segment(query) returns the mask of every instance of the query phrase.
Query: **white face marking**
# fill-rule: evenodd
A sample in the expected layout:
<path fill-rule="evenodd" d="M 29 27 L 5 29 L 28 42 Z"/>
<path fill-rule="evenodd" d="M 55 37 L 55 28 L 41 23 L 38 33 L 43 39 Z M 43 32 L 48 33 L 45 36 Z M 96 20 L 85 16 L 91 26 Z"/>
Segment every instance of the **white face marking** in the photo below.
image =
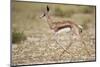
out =
<path fill-rule="evenodd" d="M 64 28 L 60 30 L 56 33 L 67 32 L 71 31 L 71 28 Z"/>

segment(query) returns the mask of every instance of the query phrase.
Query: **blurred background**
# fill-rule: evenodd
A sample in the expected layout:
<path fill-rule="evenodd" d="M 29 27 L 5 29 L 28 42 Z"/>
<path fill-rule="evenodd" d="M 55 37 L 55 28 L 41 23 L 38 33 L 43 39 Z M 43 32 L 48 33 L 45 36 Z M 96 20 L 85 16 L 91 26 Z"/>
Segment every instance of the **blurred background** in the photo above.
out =
<path fill-rule="evenodd" d="M 87 61 L 91 61 L 95 60 L 95 23 L 96 25 L 95 18 L 95 11 L 96 7 L 94 6 L 84 5 L 80 5 L 62 4 L 57 4 L 45 3 L 27 2 L 23 2 L 12 0 L 12 4 L 11 8 L 12 12 L 12 49 L 12 64 L 14 65 L 18 65 L 25 64 L 23 65 L 30 64 L 35 64 L 52 63 L 70 62 Z M 83 31 L 81 34 L 82 41 L 73 41 L 73 43 L 70 39 L 70 33 L 66 34 L 66 33 L 59 34 L 60 38 L 61 36 L 63 40 L 60 40 L 60 44 L 62 44 L 65 48 L 69 47 L 67 50 L 67 52 L 65 51 L 58 45 L 57 44 L 52 37 L 53 37 L 53 34 L 50 29 L 47 22 L 43 19 L 38 18 L 43 14 L 43 13 L 46 9 L 46 5 L 49 5 L 50 9 L 50 13 L 53 18 L 53 21 L 58 21 L 69 20 L 73 21 L 77 24 L 78 24 L 82 25 L 83 29 Z"/>

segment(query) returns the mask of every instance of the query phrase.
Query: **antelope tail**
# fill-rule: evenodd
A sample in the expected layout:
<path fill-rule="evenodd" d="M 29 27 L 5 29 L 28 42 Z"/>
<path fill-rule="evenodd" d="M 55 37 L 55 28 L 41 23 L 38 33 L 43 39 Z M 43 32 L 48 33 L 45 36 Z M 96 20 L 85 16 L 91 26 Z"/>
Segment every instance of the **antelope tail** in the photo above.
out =
<path fill-rule="evenodd" d="M 80 25 L 78 25 L 79 29 L 79 32 L 82 33 L 83 27 Z"/>

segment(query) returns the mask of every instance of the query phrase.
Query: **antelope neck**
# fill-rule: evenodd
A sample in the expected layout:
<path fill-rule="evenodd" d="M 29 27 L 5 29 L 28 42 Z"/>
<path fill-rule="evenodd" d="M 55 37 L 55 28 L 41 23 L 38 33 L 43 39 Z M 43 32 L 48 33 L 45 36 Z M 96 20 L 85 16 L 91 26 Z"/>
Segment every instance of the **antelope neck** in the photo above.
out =
<path fill-rule="evenodd" d="M 49 25 L 49 26 L 52 30 L 52 22 L 53 22 L 51 17 L 48 15 L 47 16 L 47 21 Z"/>

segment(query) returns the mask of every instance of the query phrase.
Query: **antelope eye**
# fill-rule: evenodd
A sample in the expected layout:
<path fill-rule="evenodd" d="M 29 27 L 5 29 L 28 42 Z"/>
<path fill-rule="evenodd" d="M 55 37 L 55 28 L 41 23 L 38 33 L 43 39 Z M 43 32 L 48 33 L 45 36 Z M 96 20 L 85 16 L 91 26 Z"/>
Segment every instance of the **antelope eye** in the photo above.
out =
<path fill-rule="evenodd" d="M 43 16 L 44 18 L 45 14 L 45 12 Z"/>
<path fill-rule="evenodd" d="M 42 17 L 46 16 L 45 15 L 45 13 L 44 13 Z"/>

